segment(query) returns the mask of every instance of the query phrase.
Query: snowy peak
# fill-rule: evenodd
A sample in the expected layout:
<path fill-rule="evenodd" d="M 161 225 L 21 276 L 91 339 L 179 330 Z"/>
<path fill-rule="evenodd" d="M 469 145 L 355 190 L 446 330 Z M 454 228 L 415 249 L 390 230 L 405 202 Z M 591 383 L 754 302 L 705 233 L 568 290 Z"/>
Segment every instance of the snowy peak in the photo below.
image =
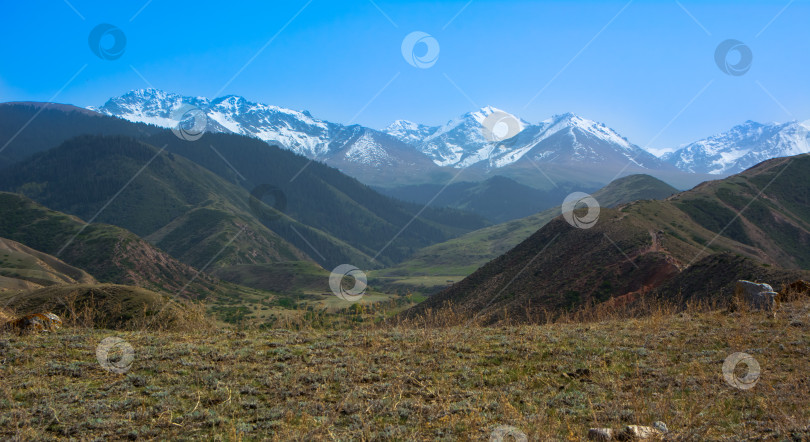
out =
<path fill-rule="evenodd" d="M 705 173 L 723 175 L 738 173 L 760 162 L 777 157 L 790 156 L 810 152 L 810 124 L 802 122 L 763 124 L 751 121 L 747 121 L 728 131 L 691 143 L 663 156 L 663 160 L 672 164 L 681 170 L 694 173 Z"/>
<path fill-rule="evenodd" d="M 557 124 L 564 124 L 573 129 L 575 128 L 592 135 L 607 142 L 620 146 L 626 149 L 631 149 L 635 147 L 615 131 L 604 124 L 600 123 L 580 117 L 571 113 L 567 113 L 557 117 Z"/>
<path fill-rule="evenodd" d="M 747 121 L 725 132 L 684 146 L 660 159 L 635 145 L 606 125 L 571 113 L 558 114 L 537 123 L 530 123 L 496 107 L 488 106 L 466 113 L 441 125 L 432 126 L 399 119 L 381 131 L 356 125 L 346 126 L 315 118 L 310 113 L 251 101 L 236 95 L 213 98 L 184 96 L 151 88 L 135 90 L 109 100 L 101 107 L 91 109 L 100 113 L 168 128 L 178 125 L 174 114 L 185 106 L 196 106 L 206 115 L 208 132 L 228 132 L 253 137 L 348 171 L 354 169 L 359 176 L 374 167 L 383 176 L 398 167 L 415 168 L 426 171 L 439 167 L 475 167 L 487 172 L 513 166 L 534 168 L 541 163 L 574 167 L 599 167 L 628 162 L 642 170 L 680 170 L 697 173 L 729 174 L 738 172 L 770 158 L 810 152 L 810 121 L 779 124 L 763 124 Z"/>
<path fill-rule="evenodd" d="M 397 139 L 408 144 L 417 144 L 437 130 L 439 127 L 433 127 L 420 124 L 405 120 L 397 120 L 382 131 Z"/>
<path fill-rule="evenodd" d="M 477 165 L 489 169 L 506 167 L 521 160 L 524 156 L 531 153 L 529 158 L 541 162 L 563 157 L 576 161 L 595 163 L 617 155 L 633 160 L 637 158 L 645 161 L 634 161 L 641 167 L 661 167 L 661 162 L 628 141 L 616 132 L 603 124 L 586 119 L 571 113 L 556 115 L 537 124 L 531 124 L 507 112 L 491 106 L 487 106 L 476 111 L 469 112 L 437 128 L 430 128 L 429 135 L 418 138 L 416 127 L 427 128 L 410 122 L 398 124 L 395 128 L 390 127 L 387 133 L 415 146 L 439 166 L 466 167 Z M 565 141 L 560 145 L 559 137 L 565 137 Z M 606 151 L 617 151 L 615 155 Z"/>
<path fill-rule="evenodd" d="M 303 112 L 252 102 L 240 96 L 230 95 L 210 100 L 204 97 L 189 97 L 149 88 L 136 90 L 112 99 L 96 110 L 101 113 L 126 119 L 130 121 L 147 123 L 169 128 L 176 126 L 177 121 L 172 118 L 174 112 L 184 106 L 194 106 L 203 111 L 208 119 L 207 132 L 230 132 L 258 138 L 271 144 L 276 144 L 300 154 L 315 158 L 322 156 L 329 151 L 330 133 L 335 125 L 313 118 L 308 112 Z"/>
<path fill-rule="evenodd" d="M 329 162 L 340 155 L 340 160 L 378 167 L 408 161 L 412 163 L 420 156 L 436 167 L 480 167 L 488 170 L 508 166 L 519 161 L 527 154 L 541 162 L 563 157 L 576 161 L 595 163 L 613 155 L 606 151 L 621 151 L 627 158 L 640 156 L 637 147 L 603 124 L 569 113 L 558 115 L 537 124 L 532 124 L 496 107 L 488 106 L 464 114 L 440 126 L 429 126 L 405 120 L 397 120 L 381 132 L 355 125 L 348 127 L 315 118 L 308 112 L 252 102 L 240 96 L 232 95 L 210 99 L 203 97 L 189 97 L 150 88 L 134 90 L 108 101 L 96 111 L 109 115 L 168 128 L 177 124 L 173 114 L 184 106 L 194 106 L 203 111 L 207 118 L 207 131 L 228 132 L 254 137 L 311 158 Z M 545 141 L 565 136 L 564 143 Z"/>

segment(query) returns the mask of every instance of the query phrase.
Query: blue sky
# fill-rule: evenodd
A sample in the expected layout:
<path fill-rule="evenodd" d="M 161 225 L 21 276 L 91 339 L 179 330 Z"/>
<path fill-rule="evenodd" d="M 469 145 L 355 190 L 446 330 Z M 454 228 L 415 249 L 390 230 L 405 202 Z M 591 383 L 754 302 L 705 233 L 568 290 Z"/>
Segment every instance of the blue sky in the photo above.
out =
<path fill-rule="evenodd" d="M 806 1 L 597 1 L 411 1 L 359 0 L 355 1 L 299 0 L 252 2 L 221 2 L 149 0 L 105 2 L 48 0 L 5 4 L 0 22 L 5 61 L 0 71 L 0 101 L 47 101 L 61 90 L 54 101 L 86 106 L 103 104 L 108 97 L 149 86 L 193 96 L 242 95 L 251 100 L 312 112 L 314 116 L 336 122 L 353 122 L 380 129 L 398 118 L 436 125 L 486 104 L 501 108 L 532 122 L 569 111 L 609 125 L 640 146 L 656 150 L 680 145 L 727 129 L 748 119 L 764 122 L 810 119 L 810 4 Z M 120 27 L 128 41 L 123 55 L 115 60 L 102 60 L 91 52 L 87 35 L 101 22 Z M 749 47 L 754 58 L 749 71 L 740 76 L 725 75 L 714 62 L 715 48 L 726 39 L 737 39 Z M 441 49 L 435 65 L 422 70 L 407 63 L 400 50 L 404 38 L 415 30 L 433 36 Z"/>

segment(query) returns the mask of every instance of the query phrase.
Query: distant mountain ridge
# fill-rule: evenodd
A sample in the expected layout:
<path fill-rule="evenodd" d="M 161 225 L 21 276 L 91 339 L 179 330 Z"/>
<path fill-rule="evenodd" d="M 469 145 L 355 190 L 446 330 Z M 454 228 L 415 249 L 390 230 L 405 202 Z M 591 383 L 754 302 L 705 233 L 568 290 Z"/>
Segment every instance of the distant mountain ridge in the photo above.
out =
<path fill-rule="evenodd" d="M 483 180 L 495 174 L 507 176 L 534 187 L 548 188 L 558 181 L 588 181 L 589 186 L 600 187 L 618 176 L 638 173 L 680 175 L 686 188 L 703 180 L 682 173 L 676 168 L 637 146 L 603 124 L 568 113 L 554 116 L 537 124 L 529 123 L 491 106 L 467 113 L 440 126 L 428 126 L 400 119 L 381 131 L 357 125 L 343 125 L 319 119 L 306 112 L 258 103 L 233 95 L 211 99 L 203 97 L 187 97 L 154 89 L 139 89 L 109 100 L 101 107 L 91 109 L 103 114 L 164 127 L 175 127 L 176 121 L 171 114 L 184 105 L 196 106 L 206 114 L 208 132 L 230 132 L 250 136 L 333 166 L 367 184 L 390 187 L 398 185 L 446 182 L 465 168 L 465 180 Z M 484 121 L 496 113 L 507 116 L 519 134 L 508 133 L 509 138 L 492 140 L 485 136 Z M 671 182 L 679 181 L 666 176 L 657 176 Z"/>
<path fill-rule="evenodd" d="M 213 99 L 202 97 L 188 97 L 153 89 L 139 89 L 109 100 L 101 107 L 90 109 L 106 115 L 167 128 L 176 127 L 177 121 L 172 115 L 184 105 L 194 106 L 204 112 L 207 120 L 206 133 L 234 133 L 259 139 L 271 145 L 276 145 L 303 156 L 329 164 L 365 181 L 396 182 L 396 177 L 390 174 L 391 169 L 435 171 L 437 167 L 428 159 L 416 152 L 406 144 L 385 133 L 357 125 L 346 126 L 315 118 L 308 111 L 298 111 L 249 101 L 242 97 L 231 95 Z"/>
<path fill-rule="evenodd" d="M 605 160 L 604 153 L 576 137 L 589 138 L 603 142 L 605 148 L 616 151 L 627 160 L 646 168 L 666 168 L 656 157 L 632 144 L 616 132 L 603 124 L 588 120 L 571 113 L 556 115 L 535 125 L 513 117 L 519 130 L 514 136 L 495 143 L 487 140 L 483 134 L 482 127 L 486 118 L 495 113 L 509 115 L 505 111 L 489 106 L 474 112 L 469 112 L 443 126 L 430 127 L 402 120 L 397 121 L 386 129 L 387 133 L 415 146 L 439 165 L 459 168 L 484 163 L 491 168 L 507 167 L 528 155 L 536 161 L 543 162 L 559 159 L 566 155 L 567 159 L 587 162 Z M 570 137 L 570 152 L 563 151 L 549 142 L 558 132 Z"/>
<path fill-rule="evenodd" d="M 768 159 L 797 155 L 810 152 L 810 121 L 766 124 L 757 123 L 750 120 L 726 132 L 691 143 L 673 152 L 665 154 L 662 159 L 685 171 L 696 173 L 705 173 L 723 176 L 740 172 Z"/>

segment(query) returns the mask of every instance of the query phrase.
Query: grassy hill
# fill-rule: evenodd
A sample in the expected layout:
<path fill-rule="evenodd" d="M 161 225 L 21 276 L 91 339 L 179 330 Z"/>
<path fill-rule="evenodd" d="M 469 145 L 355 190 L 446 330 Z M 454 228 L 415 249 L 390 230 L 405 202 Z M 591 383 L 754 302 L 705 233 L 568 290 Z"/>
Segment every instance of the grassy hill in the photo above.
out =
<path fill-rule="evenodd" d="M 599 221 L 590 229 L 576 229 L 560 217 L 554 219 L 513 249 L 482 267 L 468 277 L 412 309 L 411 315 L 452 302 L 472 315 L 481 315 L 492 320 L 507 317 L 513 320 L 544 320 L 549 315 L 618 297 L 632 298 L 654 291 L 699 261 L 717 253 L 732 252 L 779 272 L 779 268 L 800 269 L 810 256 L 809 212 L 806 199 L 810 193 L 810 156 L 770 160 L 731 178 L 707 183 L 662 201 L 647 200 L 630 203 L 614 209 L 602 209 Z M 715 283 L 714 288 L 728 287 L 738 278 L 777 278 L 784 273 L 738 272 L 729 267 L 716 271 L 723 284 Z"/>
<path fill-rule="evenodd" d="M 177 300 L 171 296 L 132 286 L 94 283 L 96 284 L 62 284 L 19 293 L 10 292 L 0 293 L 0 305 L 6 311 L 21 315 L 32 313 L 52 312 L 60 316 L 65 326 L 79 326 L 112 329 L 150 330 L 165 329 L 189 329 L 202 330 L 210 327 L 210 319 L 205 318 L 200 306 Z"/>
<path fill-rule="evenodd" d="M 510 250 L 561 213 L 558 206 L 527 217 L 484 228 L 450 240 L 421 249 L 414 256 L 400 264 L 372 273 L 376 278 L 389 284 L 407 286 L 424 286 L 428 290 L 455 282 L 468 275 L 491 260 Z M 613 207 L 617 205 L 641 199 L 663 199 L 677 192 L 675 188 L 657 179 L 647 175 L 632 175 L 614 181 L 593 194 L 603 207 Z"/>
<path fill-rule="evenodd" d="M 17 242 L 4 238 L 0 238 L 0 291 L 11 290 L 25 290 L 61 284 L 92 284 L 96 282 L 94 278 L 85 271 L 69 265 L 50 255 L 38 251 Z"/>
<path fill-rule="evenodd" d="M 79 218 L 51 210 L 17 194 L 0 192 L 0 236 L 16 241 L 34 249 L 53 255 L 70 265 L 86 271 L 101 282 L 132 285 L 154 290 L 170 292 L 177 291 L 194 278 L 197 273 L 195 269 L 178 261 L 125 229 L 98 223 L 87 225 Z M 190 292 L 200 295 L 210 292 L 213 287 L 213 280 L 201 274 L 189 288 Z"/>
<path fill-rule="evenodd" d="M 329 272 L 312 261 L 293 261 L 277 263 L 223 265 L 210 268 L 204 273 L 179 261 L 130 232 L 118 227 L 94 223 L 82 229 L 84 222 L 75 217 L 48 209 L 20 195 L 0 192 L 0 235 L 57 255 L 80 273 L 82 269 L 102 283 L 112 283 L 140 287 L 177 299 L 204 299 L 209 313 L 219 321 L 230 323 L 245 322 L 268 327 L 314 315 L 319 322 L 344 322 L 340 317 L 332 314 L 347 310 L 354 305 L 339 299 L 330 292 L 328 280 Z M 380 292 L 370 287 L 359 304 L 362 310 L 383 308 L 387 311 L 399 311 L 419 300 Z M 16 296 L 24 296 L 38 286 L 16 278 L 7 281 Z M 21 267 L 25 262 L 12 259 L 7 267 Z M 40 259 L 47 262 L 59 261 L 46 255 Z M 0 249 L 0 265 L 5 262 L 4 252 Z M 10 274 L 22 273 L 11 268 Z M 385 314 L 382 309 L 375 318 Z M 80 278 L 73 282 L 88 282 Z M 59 287 L 72 287 L 65 283 Z"/>
<path fill-rule="evenodd" d="M 226 180 L 251 191 L 263 185 L 271 186 L 282 192 L 286 200 L 283 214 L 305 226 L 328 235 L 357 250 L 368 257 L 379 255 L 376 260 L 368 264 L 360 263 L 345 258 L 322 260 L 301 237 L 305 237 L 320 253 L 328 257 L 327 251 L 321 250 L 322 237 L 303 232 L 299 235 L 286 224 L 286 218 L 278 217 L 261 220 L 265 225 L 308 254 L 326 268 L 332 268 L 343 263 L 350 262 L 359 267 L 379 267 L 400 261 L 422 247 L 437 243 L 488 225 L 486 221 L 479 216 L 456 209 L 425 207 L 421 204 L 407 203 L 382 195 L 365 185 L 333 168 L 255 139 L 231 134 L 207 134 L 193 143 L 180 140 L 168 130 L 149 137 L 148 142 L 155 146 L 167 146 L 167 150 L 196 162 Z"/>
<path fill-rule="evenodd" d="M 0 187 L 23 194 L 46 206 L 90 220 L 98 214 L 96 221 L 120 226 L 148 240 L 187 264 L 201 268 L 213 257 L 218 257 L 214 265 L 309 259 L 305 254 L 259 223 L 250 213 L 247 201 L 249 196 L 244 189 L 224 181 L 202 167 L 182 157 L 159 152 L 157 148 L 127 137 L 82 136 L 69 140 L 57 148 L 39 154 L 16 165 L 0 179 Z M 226 250 L 221 250 L 235 237 Z M 127 187 L 127 181 L 136 176 Z"/>

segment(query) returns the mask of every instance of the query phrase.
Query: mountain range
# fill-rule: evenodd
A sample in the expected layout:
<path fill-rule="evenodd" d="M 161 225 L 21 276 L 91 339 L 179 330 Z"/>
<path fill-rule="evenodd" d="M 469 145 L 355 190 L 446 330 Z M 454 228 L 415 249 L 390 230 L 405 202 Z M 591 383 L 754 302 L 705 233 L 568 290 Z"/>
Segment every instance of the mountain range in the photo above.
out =
<path fill-rule="evenodd" d="M 31 121 L 28 130 L 49 133 L 36 143 L 11 143 L 7 160 L 13 165 L 0 174 L 0 189 L 22 194 L 44 205 L 86 219 L 115 225 L 130 230 L 183 262 L 197 268 L 286 261 L 313 261 L 328 269 L 348 261 L 368 269 L 399 261 L 419 248 L 489 225 L 483 218 L 461 210 L 426 207 L 392 199 L 326 165 L 248 137 L 226 133 L 208 133 L 195 143 L 182 140 L 168 130 L 100 115 L 61 110 L 44 111 L 32 105 L 0 106 L 0 120 Z M 115 133 L 124 122 L 123 135 L 79 135 L 84 133 Z M 10 126 L 7 132 L 0 131 L 0 138 L 11 139 L 15 132 Z M 275 189 L 265 195 L 256 189 Z"/>
<path fill-rule="evenodd" d="M 226 122 L 248 115 L 286 127 L 307 119 L 310 129 L 327 128 L 301 152 L 257 137 L 259 124 L 250 125 L 257 133 L 236 133 L 236 124 L 208 120 L 211 131 L 192 143 L 156 123 L 148 113 L 172 113 L 183 97 L 166 98 L 139 113 L 140 123 L 66 105 L 19 103 L 0 106 L 0 138 L 8 140 L 1 158 L 0 192 L 0 235 L 5 245 L 0 276 L 4 285 L 21 290 L 58 284 L 103 283 L 127 284 L 165 293 L 182 291 L 186 286 L 198 296 L 213 296 L 237 299 L 254 290 L 316 293 L 329 269 L 346 262 L 370 271 L 371 283 L 408 291 L 420 277 L 434 278 L 434 288 L 455 280 L 455 285 L 429 298 L 413 312 L 453 302 L 485 315 L 509 310 L 513 318 L 531 319 L 532 309 L 563 309 L 692 284 L 683 274 L 726 265 L 721 274 L 737 275 L 739 269 L 801 269 L 810 266 L 806 169 L 810 166 L 806 155 L 765 161 L 727 179 L 709 181 L 682 193 L 653 175 L 667 172 L 697 177 L 641 150 L 605 126 L 567 113 L 537 124 L 517 120 L 518 135 L 494 142 L 481 129 L 491 116 L 505 114 L 494 107 L 471 113 L 438 128 L 399 121 L 384 131 L 320 122 L 309 115 L 248 103 L 239 98 L 195 102 Z M 347 151 L 366 152 L 358 142 L 369 133 L 442 174 L 477 173 L 477 180 L 372 187 L 328 165 L 337 161 L 361 165 Z M 802 150 L 806 126 L 795 122 L 771 127 L 749 122 L 722 137 L 684 148 L 683 152 L 711 151 L 722 157 L 727 146 L 754 152 L 758 146 Z M 602 206 L 600 220 L 593 229 L 575 229 L 560 217 L 559 202 L 573 190 L 591 191 Z M 656 174 L 624 176 L 600 190 L 588 186 L 600 181 L 577 178 L 622 162 Z M 537 189 L 515 179 L 521 170 L 543 172 L 543 165 L 554 165 L 542 178 L 552 183 L 559 174 L 569 174 L 549 188 Z M 337 145 L 333 135 L 351 132 L 359 136 Z M 744 265 L 721 254 L 732 252 L 753 263 Z M 741 167 L 746 153 L 723 167 Z M 514 161 L 497 164 L 510 151 Z M 711 282 L 726 291 L 728 281 Z M 21 133 L 15 123 L 27 125 Z"/>
<path fill-rule="evenodd" d="M 687 172 L 704 173 L 721 176 L 738 173 L 768 159 L 802 154 L 810 152 L 810 121 L 766 125 L 751 121 L 747 121 L 726 132 L 684 146 L 673 152 L 663 155 L 662 159 Z"/>
<path fill-rule="evenodd" d="M 252 102 L 234 95 L 219 98 L 187 97 L 154 89 L 140 89 L 110 99 L 102 106 L 90 109 L 106 115 L 168 128 L 178 125 L 173 115 L 183 105 L 195 106 L 205 114 L 208 132 L 230 132 L 257 138 L 307 157 L 333 166 L 367 184 L 385 187 L 425 184 L 445 183 L 452 179 L 463 181 L 481 181 L 495 175 L 510 177 L 526 185 L 544 189 L 556 187 L 559 183 L 572 182 L 596 189 L 621 176 L 637 173 L 650 174 L 680 188 L 688 188 L 702 181 L 739 172 L 765 159 L 807 152 L 808 123 L 763 124 L 747 122 L 726 132 L 680 147 L 659 159 L 603 124 L 569 113 L 554 116 L 538 123 L 530 123 L 490 106 L 465 114 L 442 125 L 433 126 L 400 120 L 381 130 L 355 125 L 344 125 L 319 119 L 306 112 Z M 504 115 L 512 119 L 514 130 L 504 139 L 488 137 L 483 122 L 494 115 Z"/>
<path fill-rule="evenodd" d="M 597 220 L 590 228 L 577 228 L 561 216 L 554 218 L 512 249 L 483 265 L 469 276 L 413 308 L 408 315 L 452 305 L 469 315 L 489 321 L 544 321 L 560 312 L 614 299 L 631 301 L 643 296 L 658 294 L 673 299 L 730 297 L 737 279 L 769 280 L 778 291 L 779 284 L 810 276 L 810 204 L 809 155 L 769 160 L 729 178 L 704 183 L 688 191 L 678 193 L 663 200 L 643 200 L 622 204 L 615 208 L 602 207 Z"/>

